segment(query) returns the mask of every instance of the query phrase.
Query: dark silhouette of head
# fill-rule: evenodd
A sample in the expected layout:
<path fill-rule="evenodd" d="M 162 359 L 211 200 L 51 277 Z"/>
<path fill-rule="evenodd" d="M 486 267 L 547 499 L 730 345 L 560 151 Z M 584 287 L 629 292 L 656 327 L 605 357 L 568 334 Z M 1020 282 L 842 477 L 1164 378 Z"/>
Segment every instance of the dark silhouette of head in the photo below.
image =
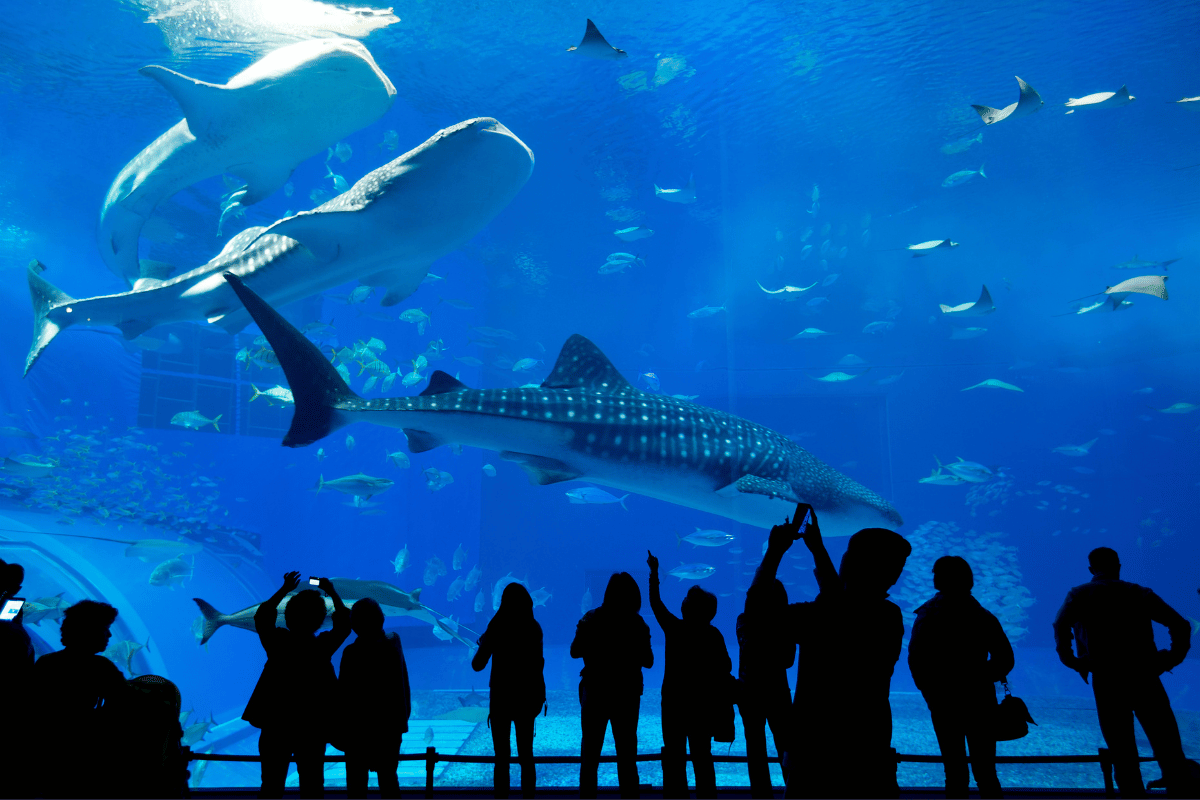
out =
<path fill-rule="evenodd" d="M 937 559 L 932 567 L 934 587 L 940 592 L 950 595 L 960 595 L 969 594 L 974 585 L 973 572 L 968 562 L 959 556 L 944 556 Z"/>
<path fill-rule="evenodd" d="M 527 588 L 522 583 L 512 582 L 507 585 L 502 592 L 500 608 L 497 613 L 509 618 L 521 618 L 533 617 L 533 600 Z"/>
<path fill-rule="evenodd" d="M 767 582 L 753 583 L 747 591 L 744 609 L 744 613 L 767 616 L 782 613 L 788 604 L 788 597 L 786 589 L 781 580 L 777 578 Z"/>
<path fill-rule="evenodd" d="M 709 624 L 717 613 L 718 601 L 716 596 L 697 585 L 693 585 L 686 594 L 681 606 L 681 615 L 685 622 L 696 624 Z"/>
<path fill-rule="evenodd" d="M 83 600 L 65 609 L 60 630 L 60 640 L 64 647 L 69 650 L 90 653 L 98 653 L 106 649 L 111 635 L 110 627 L 118 615 L 117 609 L 110 604 L 88 600 Z"/>
<path fill-rule="evenodd" d="M 327 615 L 325 600 L 318 590 L 306 589 L 291 597 L 285 608 L 285 622 L 288 629 L 293 632 L 303 634 L 314 634 L 324 622 Z"/>
<path fill-rule="evenodd" d="M 352 628 L 359 637 L 374 637 L 382 634 L 385 620 L 385 616 L 378 602 L 369 597 L 357 600 L 351 607 L 350 623 Z"/>
<path fill-rule="evenodd" d="M 19 593 L 24 579 L 24 569 L 22 565 L 15 563 L 9 563 L 0 559 L 0 599 L 6 599 Z"/>
<path fill-rule="evenodd" d="M 1119 578 L 1121 564 L 1117 552 L 1110 547 L 1099 547 L 1091 551 L 1088 556 L 1089 570 L 1094 576 L 1114 579 Z"/>
<path fill-rule="evenodd" d="M 608 613 L 619 614 L 636 614 L 640 612 L 642 600 L 640 589 L 635 579 L 627 572 L 621 572 L 612 574 L 607 585 L 602 606 Z"/>
<path fill-rule="evenodd" d="M 839 574 L 848 590 L 857 594 L 868 595 L 885 594 L 899 578 L 912 548 L 906 539 L 896 532 L 880 528 L 866 528 L 851 536 L 840 564 Z"/>

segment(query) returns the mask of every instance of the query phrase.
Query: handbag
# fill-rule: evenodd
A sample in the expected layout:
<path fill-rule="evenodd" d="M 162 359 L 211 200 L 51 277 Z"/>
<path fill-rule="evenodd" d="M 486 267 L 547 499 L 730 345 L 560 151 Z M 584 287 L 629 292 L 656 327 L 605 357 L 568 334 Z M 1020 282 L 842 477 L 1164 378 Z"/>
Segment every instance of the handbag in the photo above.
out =
<path fill-rule="evenodd" d="M 1001 680 L 1005 696 L 999 704 L 995 714 L 994 732 L 996 741 L 1010 741 L 1022 738 L 1028 734 L 1028 724 L 1038 725 L 1033 719 L 1024 701 L 1012 695 L 1007 680 Z"/>

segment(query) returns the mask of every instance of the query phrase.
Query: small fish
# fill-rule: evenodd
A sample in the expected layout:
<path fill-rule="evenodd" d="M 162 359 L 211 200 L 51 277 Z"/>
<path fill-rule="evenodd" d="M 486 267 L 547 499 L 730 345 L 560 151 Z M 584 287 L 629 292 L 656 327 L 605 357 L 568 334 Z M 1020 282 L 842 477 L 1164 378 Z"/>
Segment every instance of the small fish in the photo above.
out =
<path fill-rule="evenodd" d="M 167 586 L 173 590 L 175 585 L 183 586 L 183 581 L 194 576 L 194 564 L 187 563 L 180 556 L 163 562 L 155 566 L 149 578 L 149 585 L 157 587 Z"/>
<path fill-rule="evenodd" d="M 801 260 L 805 260 L 810 254 L 813 248 L 813 245 L 805 245 L 801 251 Z"/>
<path fill-rule="evenodd" d="M 449 473 L 432 467 L 423 470 L 427 486 L 431 492 L 437 491 L 454 482 L 453 476 Z"/>
<path fill-rule="evenodd" d="M 647 372 L 639 374 L 639 380 L 645 383 L 649 390 L 654 393 L 658 393 L 661 392 L 661 384 L 660 380 L 656 374 L 652 372 Z"/>
<path fill-rule="evenodd" d="M 884 333 L 893 329 L 895 323 L 889 320 L 884 321 L 875 321 L 870 323 L 863 328 L 863 333 L 874 334 Z"/>
<path fill-rule="evenodd" d="M 461 570 L 467 554 L 467 552 L 460 543 L 452 555 L 452 569 L 456 570 Z"/>
<path fill-rule="evenodd" d="M 410 468 L 410 460 L 407 454 L 402 451 L 398 450 L 390 453 L 385 452 L 385 461 L 390 461 L 394 466 L 402 468 Z"/>
<path fill-rule="evenodd" d="M 959 391 L 966 391 L 979 388 L 1003 389 L 1011 391 L 1022 392 L 1025 391 L 1016 386 L 997 379 L 987 379 L 979 383 Z"/>
<path fill-rule="evenodd" d="M 294 187 L 293 183 L 289 181 L 283 186 L 284 193 L 286 197 L 291 197 L 294 193 Z M 291 216 L 289 214 L 284 216 Z"/>
<path fill-rule="evenodd" d="M 409 550 L 406 544 L 398 553 L 391 563 L 394 568 L 394 574 L 400 574 L 410 566 L 411 560 Z"/>
<path fill-rule="evenodd" d="M 994 472 L 985 466 L 976 462 L 968 462 L 959 457 L 958 461 L 943 465 L 939 461 L 939 467 L 946 469 L 954 475 L 966 481 L 974 483 L 985 483 L 995 477 Z"/>
<path fill-rule="evenodd" d="M 459 356 L 454 359 L 468 366 L 475 367 L 482 366 L 483 362 L 479 359 L 471 356 Z"/>
<path fill-rule="evenodd" d="M 223 415 L 218 415 L 212 419 L 205 418 L 199 411 L 187 411 L 175 414 L 170 421 L 172 425 L 184 427 L 190 430 L 199 430 L 205 426 L 211 424 L 218 433 L 219 431 L 218 422 Z"/>
<path fill-rule="evenodd" d="M 356 445 L 355 438 L 351 435 L 347 435 L 345 438 L 345 447 L 347 451 L 353 451 Z"/>
<path fill-rule="evenodd" d="M 324 177 L 331 179 L 333 182 L 334 188 L 337 194 L 343 193 L 349 190 L 350 185 L 343 176 L 332 172 L 331 168 L 327 165 L 327 175 Z"/>
<path fill-rule="evenodd" d="M 932 485 L 951 486 L 961 485 L 968 482 L 964 479 L 952 474 L 943 474 L 940 467 L 931 471 L 931 475 L 924 478 L 917 479 L 919 483 Z"/>
<path fill-rule="evenodd" d="M 279 385 L 264 391 L 259 390 L 253 383 L 251 385 L 253 393 L 250 399 L 252 401 L 259 397 L 266 397 L 270 405 L 294 405 L 294 398 L 291 390 Z"/>
<path fill-rule="evenodd" d="M 721 312 L 726 311 L 726 307 L 714 307 L 706 305 L 687 314 L 687 317 L 691 319 L 696 319 L 709 317 Z"/>
<path fill-rule="evenodd" d="M 790 340 L 807 339 L 820 338 L 818 337 L 834 335 L 830 333 L 817 328 L 812 328 L 810 327 L 803 330 L 797 334 L 790 338 Z"/>
<path fill-rule="evenodd" d="M 605 491 L 595 487 L 582 487 L 567 491 L 566 495 L 572 504 L 602 504 L 619 503 L 623 509 L 628 510 L 624 500 L 630 495 L 627 494 L 619 498 Z"/>
<path fill-rule="evenodd" d="M 824 278 L 821 282 L 822 287 L 826 287 L 832 285 L 840 277 L 840 273 L 831 273 Z"/>
<path fill-rule="evenodd" d="M 484 464 L 482 470 L 484 474 L 488 477 L 496 477 L 497 471 L 495 467 L 489 463 L 490 464 Z"/>
<path fill-rule="evenodd" d="M 435 737 L 434 729 L 430 725 L 427 729 L 424 734 L 424 741 L 427 746 L 431 746 L 433 742 Z"/>
<path fill-rule="evenodd" d="M 1139 389 L 1133 390 L 1133 393 L 1140 394 L 1150 394 L 1154 392 L 1154 387 L 1144 387 Z"/>
<path fill-rule="evenodd" d="M 716 568 L 710 565 L 698 563 L 685 564 L 681 562 L 680 565 L 667 572 L 681 581 L 686 580 L 700 580 L 710 576 L 715 573 Z"/>
<path fill-rule="evenodd" d="M 966 151 L 971 148 L 974 144 L 982 142 L 982 130 L 974 135 L 968 135 L 947 143 L 942 146 L 939 150 L 944 154 L 951 155 Z"/>
<path fill-rule="evenodd" d="M 522 358 L 515 362 L 512 367 L 512 371 L 517 372 L 526 372 L 530 371 L 539 365 L 545 364 L 542 360 L 530 358 Z"/>
<path fill-rule="evenodd" d="M 384 133 L 382 141 L 377 146 L 379 150 L 384 150 L 395 151 L 398 145 L 398 133 L 394 130 L 389 130 Z"/>
<path fill-rule="evenodd" d="M 650 237 L 655 233 L 652 229 L 637 226 L 620 229 L 612 233 L 623 241 L 634 241 Z"/>
<path fill-rule="evenodd" d="M 473 609 L 476 614 L 480 613 L 484 610 L 486 602 L 486 597 L 483 590 L 481 588 L 477 594 L 474 601 Z"/>
<path fill-rule="evenodd" d="M 431 317 L 420 308 L 414 309 L 407 309 L 399 315 L 399 321 L 415 324 L 417 328 L 418 335 L 423 335 L 427 326 L 431 326 Z"/>
<path fill-rule="evenodd" d="M 587 587 L 581 599 L 581 613 L 586 614 L 593 606 L 593 598 L 589 587 Z"/>
<path fill-rule="evenodd" d="M 454 602 L 460 597 L 463 592 L 463 587 L 465 582 L 462 576 L 458 576 L 448 587 L 446 600 L 449 602 Z"/>
<path fill-rule="evenodd" d="M 439 298 L 439 302 L 444 303 L 454 308 L 461 310 L 474 310 L 474 306 L 467 302 L 462 300 L 450 298 Z"/>
<path fill-rule="evenodd" d="M 1200 405 L 1183 402 L 1179 402 L 1165 408 L 1160 408 L 1154 409 L 1161 413 L 1170 414 L 1183 414 L 1190 413 L 1200 408 Z"/>
<path fill-rule="evenodd" d="M 677 543 L 688 542 L 695 547 L 699 546 L 710 547 L 719 547 L 736 541 L 736 537 L 723 531 L 715 530 L 703 530 L 697 527 L 693 533 L 680 537 L 676 533 Z"/>
<path fill-rule="evenodd" d="M 1088 455 L 1092 446 L 1099 440 L 1094 439 L 1082 445 L 1066 445 L 1053 448 L 1053 452 L 1059 453 L 1065 455 L 1075 457 L 1080 457 Z"/>
<path fill-rule="evenodd" d="M 945 178 L 941 184 L 943 188 L 950 188 L 961 185 L 971 180 L 977 175 L 987 179 L 982 163 L 978 170 L 963 170 L 956 172 Z"/>
<path fill-rule="evenodd" d="M 985 334 L 988 329 L 980 327 L 969 327 L 965 328 L 954 328 L 951 333 L 950 339 L 955 340 L 962 340 L 976 338 Z"/>

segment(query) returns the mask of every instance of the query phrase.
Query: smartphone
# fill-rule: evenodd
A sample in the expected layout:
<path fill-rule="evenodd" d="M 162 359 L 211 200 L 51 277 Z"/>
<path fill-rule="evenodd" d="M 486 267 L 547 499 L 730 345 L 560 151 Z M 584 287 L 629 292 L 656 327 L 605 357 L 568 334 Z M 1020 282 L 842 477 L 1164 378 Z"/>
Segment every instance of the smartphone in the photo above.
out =
<path fill-rule="evenodd" d="M 2 609 L 0 609 L 0 621 L 8 622 L 14 620 L 20 612 L 25 602 L 25 598 L 10 598 L 4 602 Z"/>
<path fill-rule="evenodd" d="M 320 582 L 320 579 L 315 577 L 310 577 L 309 580 L 310 585 L 319 586 Z"/>
<path fill-rule="evenodd" d="M 812 510 L 810 507 L 806 512 L 805 516 L 798 528 L 797 538 L 803 537 L 809 524 L 812 522 Z"/>

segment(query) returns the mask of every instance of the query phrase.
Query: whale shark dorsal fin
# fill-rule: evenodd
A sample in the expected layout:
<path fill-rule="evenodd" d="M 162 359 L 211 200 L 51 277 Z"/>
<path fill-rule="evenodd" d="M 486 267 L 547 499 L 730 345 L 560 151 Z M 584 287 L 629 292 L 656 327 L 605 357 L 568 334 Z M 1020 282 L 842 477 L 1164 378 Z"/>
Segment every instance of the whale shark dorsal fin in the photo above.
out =
<path fill-rule="evenodd" d="M 155 79 L 176 99 L 188 123 L 188 127 L 193 135 L 199 137 L 208 129 L 223 104 L 225 93 L 229 91 L 223 86 L 194 79 L 164 67 L 152 65 L 140 69 L 139 74 Z"/>
<path fill-rule="evenodd" d="M 445 372 L 440 370 L 435 370 L 430 377 L 428 385 L 423 391 L 419 393 L 419 396 L 425 396 L 464 391 L 469 389 L 468 386 Z"/>
<path fill-rule="evenodd" d="M 175 269 L 174 265 L 164 262 L 147 259 L 139 259 L 139 265 L 141 278 L 150 278 L 160 281 L 166 280 L 171 276 Z"/>
<path fill-rule="evenodd" d="M 582 335 L 573 334 L 564 344 L 550 374 L 541 386 L 548 389 L 565 389 L 576 388 L 614 392 L 623 391 L 633 391 L 633 388 L 598 347 Z"/>

